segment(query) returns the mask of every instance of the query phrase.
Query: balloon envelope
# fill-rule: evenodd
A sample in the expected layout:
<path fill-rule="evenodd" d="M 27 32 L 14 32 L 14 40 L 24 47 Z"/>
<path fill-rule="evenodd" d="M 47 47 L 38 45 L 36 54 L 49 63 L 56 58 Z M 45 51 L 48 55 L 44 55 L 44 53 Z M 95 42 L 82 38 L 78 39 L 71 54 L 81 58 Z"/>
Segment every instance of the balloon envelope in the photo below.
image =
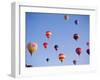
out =
<path fill-rule="evenodd" d="M 78 25 L 79 24 L 79 20 L 75 20 L 75 24 Z"/>
<path fill-rule="evenodd" d="M 46 58 L 46 60 L 48 63 L 50 59 L 48 58 Z"/>
<path fill-rule="evenodd" d="M 44 48 L 47 48 L 48 47 L 48 43 L 46 42 L 43 43 Z"/>
<path fill-rule="evenodd" d="M 64 19 L 67 20 L 69 19 L 69 16 L 68 15 L 64 15 Z"/>
<path fill-rule="evenodd" d="M 82 51 L 82 49 L 78 47 L 77 49 L 76 47 L 76 52 L 80 57 L 80 55 Z"/>
<path fill-rule="evenodd" d="M 87 42 L 86 45 L 89 46 L 89 42 Z"/>
<path fill-rule="evenodd" d="M 47 30 L 46 34 L 45 34 L 47 38 L 50 38 L 52 36 L 52 32 L 48 31 Z"/>
<path fill-rule="evenodd" d="M 73 60 L 73 63 L 75 66 L 77 62 L 75 61 L 77 60 Z"/>
<path fill-rule="evenodd" d="M 62 63 L 64 61 L 65 57 L 66 56 L 62 53 L 60 53 L 59 55 L 59 59 Z"/>
<path fill-rule="evenodd" d="M 87 49 L 86 51 L 89 56 L 90 54 L 90 49 Z"/>
<path fill-rule="evenodd" d="M 80 38 L 79 33 L 78 35 L 77 33 L 73 35 L 73 37 L 76 41 Z"/>
<path fill-rule="evenodd" d="M 28 51 L 29 51 L 31 55 L 35 52 L 36 52 L 38 47 L 37 43 L 33 42 L 28 43 L 28 47 L 27 45 Z"/>
<path fill-rule="evenodd" d="M 58 49 L 58 45 L 54 45 L 54 48 L 57 52 Z"/>

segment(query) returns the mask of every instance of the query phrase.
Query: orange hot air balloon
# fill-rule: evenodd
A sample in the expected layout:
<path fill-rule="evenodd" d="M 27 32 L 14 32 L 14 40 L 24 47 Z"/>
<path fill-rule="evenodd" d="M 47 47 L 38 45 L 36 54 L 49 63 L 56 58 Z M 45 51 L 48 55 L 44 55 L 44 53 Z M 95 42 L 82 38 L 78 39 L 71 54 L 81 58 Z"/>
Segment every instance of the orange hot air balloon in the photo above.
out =
<path fill-rule="evenodd" d="M 60 53 L 59 55 L 59 59 L 62 63 L 64 61 L 65 57 L 66 56 L 62 53 Z"/>
<path fill-rule="evenodd" d="M 46 42 L 43 43 L 44 48 L 47 48 L 48 47 L 48 43 Z"/>
<path fill-rule="evenodd" d="M 76 47 L 76 52 L 80 57 L 80 55 L 82 51 L 82 49 L 78 47 L 77 49 Z"/>
<path fill-rule="evenodd" d="M 38 46 L 37 43 L 33 42 L 30 42 L 30 44 L 29 42 L 27 46 L 29 53 L 30 51 L 31 57 L 33 53 L 37 51 Z"/>
<path fill-rule="evenodd" d="M 47 30 L 46 34 L 45 34 L 47 38 L 50 38 L 52 36 L 52 32 L 48 31 Z"/>

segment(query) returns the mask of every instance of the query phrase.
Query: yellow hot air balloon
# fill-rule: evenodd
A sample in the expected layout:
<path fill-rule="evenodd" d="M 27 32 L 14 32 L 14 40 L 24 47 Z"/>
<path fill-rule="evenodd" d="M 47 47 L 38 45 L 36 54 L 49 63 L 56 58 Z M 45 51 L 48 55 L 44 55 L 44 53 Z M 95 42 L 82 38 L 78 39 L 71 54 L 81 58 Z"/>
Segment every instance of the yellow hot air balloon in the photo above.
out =
<path fill-rule="evenodd" d="M 38 46 L 37 43 L 33 42 L 28 43 L 28 46 L 27 46 L 29 53 L 30 51 L 31 57 L 33 53 L 37 51 Z"/>

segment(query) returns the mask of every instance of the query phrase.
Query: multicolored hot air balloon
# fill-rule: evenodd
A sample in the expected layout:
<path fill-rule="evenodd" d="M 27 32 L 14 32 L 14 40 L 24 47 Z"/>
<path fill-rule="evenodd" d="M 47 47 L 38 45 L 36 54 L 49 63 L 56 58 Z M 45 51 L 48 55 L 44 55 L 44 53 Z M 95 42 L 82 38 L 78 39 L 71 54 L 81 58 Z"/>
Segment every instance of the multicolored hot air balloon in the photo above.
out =
<path fill-rule="evenodd" d="M 57 52 L 58 49 L 58 45 L 54 45 L 54 48 Z"/>
<path fill-rule="evenodd" d="M 48 48 L 48 43 L 46 42 L 44 42 L 43 45 L 44 48 Z"/>
<path fill-rule="evenodd" d="M 80 38 L 79 34 L 75 33 L 73 36 L 73 37 L 76 41 Z"/>
<path fill-rule="evenodd" d="M 52 36 L 52 32 L 48 31 L 47 30 L 46 34 L 45 34 L 48 39 Z"/>
<path fill-rule="evenodd" d="M 89 56 L 90 54 L 90 49 L 87 49 L 86 51 Z"/>
<path fill-rule="evenodd" d="M 77 61 L 75 60 L 73 60 L 73 64 L 76 65 L 77 63 Z"/>
<path fill-rule="evenodd" d="M 68 15 L 64 15 L 64 19 L 67 20 L 69 19 L 69 16 Z"/>
<path fill-rule="evenodd" d="M 31 43 L 28 43 L 27 47 L 29 52 L 30 52 L 30 53 L 32 57 L 32 54 L 36 52 L 38 47 L 37 43 L 33 42 L 29 42 Z"/>
<path fill-rule="evenodd" d="M 62 63 L 64 61 L 65 57 L 64 53 L 60 53 L 59 55 L 59 59 Z"/>
<path fill-rule="evenodd" d="M 79 20 L 76 20 L 74 21 L 77 26 L 79 24 Z"/>
<path fill-rule="evenodd" d="M 75 48 L 77 49 L 75 50 L 78 55 L 80 56 L 80 55 L 82 51 L 82 49 L 78 47 L 79 48 Z"/>

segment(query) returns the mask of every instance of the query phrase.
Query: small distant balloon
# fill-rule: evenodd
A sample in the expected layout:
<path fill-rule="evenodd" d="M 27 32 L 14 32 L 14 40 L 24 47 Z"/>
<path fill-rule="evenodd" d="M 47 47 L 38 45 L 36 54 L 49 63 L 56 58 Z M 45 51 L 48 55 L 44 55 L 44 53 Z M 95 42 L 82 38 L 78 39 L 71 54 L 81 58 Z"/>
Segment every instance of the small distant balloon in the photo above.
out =
<path fill-rule="evenodd" d="M 43 43 L 44 48 L 48 48 L 48 43 L 46 42 Z"/>
<path fill-rule="evenodd" d="M 68 15 L 64 15 L 64 19 L 67 20 L 69 19 L 69 16 Z"/>
<path fill-rule="evenodd" d="M 73 60 L 73 64 L 76 65 L 77 63 L 77 61 L 75 60 Z"/>
<path fill-rule="evenodd" d="M 46 60 L 48 63 L 50 59 L 48 58 L 46 58 Z"/>
<path fill-rule="evenodd" d="M 87 42 L 86 45 L 89 46 L 89 42 Z"/>
<path fill-rule="evenodd" d="M 53 33 L 49 31 L 48 30 L 45 34 L 48 39 L 51 38 L 52 34 Z"/>
<path fill-rule="evenodd" d="M 54 45 L 54 48 L 57 52 L 58 49 L 58 45 Z"/>
<path fill-rule="evenodd" d="M 64 61 L 65 57 L 64 53 L 60 53 L 59 55 L 59 59 L 62 63 Z"/>
<path fill-rule="evenodd" d="M 78 47 L 79 48 L 75 48 L 77 49 L 75 50 L 78 55 L 80 56 L 80 55 L 82 51 L 82 49 Z"/>
<path fill-rule="evenodd" d="M 78 25 L 79 24 L 79 20 L 75 20 L 75 24 Z"/>
<path fill-rule="evenodd" d="M 90 49 L 87 49 L 86 51 L 89 56 L 90 54 Z"/>
<path fill-rule="evenodd" d="M 33 42 L 29 42 L 31 43 L 28 43 L 27 47 L 29 52 L 30 52 L 30 53 L 32 57 L 32 54 L 36 52 L 38 47 L 37 43 Z"/>
<path fill-rule="evenodd" d="M 79 34 L 75 33 L 73 36 L 73 37 L 76 41 L 80 38 Z"/>

